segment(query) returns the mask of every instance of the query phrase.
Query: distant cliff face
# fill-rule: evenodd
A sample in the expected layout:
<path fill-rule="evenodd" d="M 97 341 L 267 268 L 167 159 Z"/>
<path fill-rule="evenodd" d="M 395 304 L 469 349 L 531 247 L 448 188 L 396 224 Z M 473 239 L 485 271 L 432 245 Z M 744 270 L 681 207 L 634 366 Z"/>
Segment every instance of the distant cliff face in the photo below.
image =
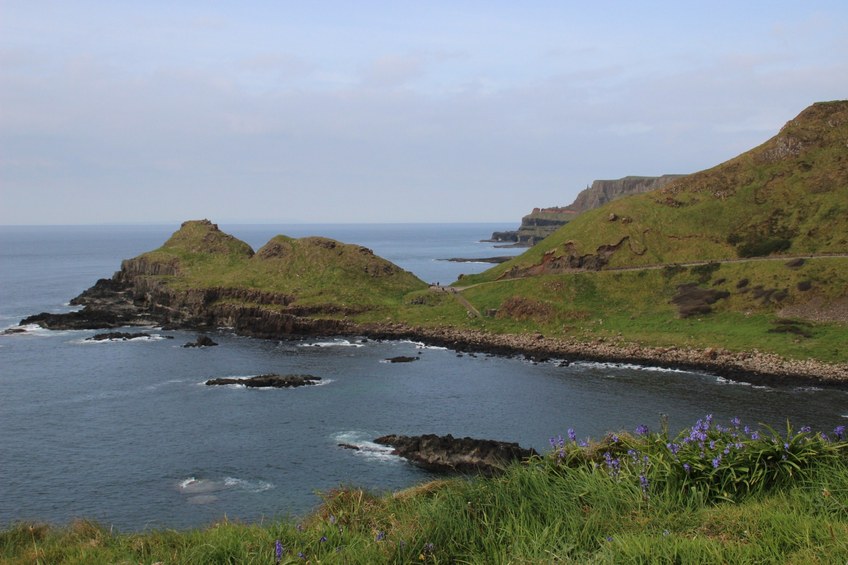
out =
<path fill-rule="evenodd" d="M 672 181 L 685 176 L 669 174 L 658 177 L 630 176 L 615 180 L 594 180 L 592 185 L 580 192 L 574 202 L 567 207 L 534 208 L 531 213 L 523 217 L 519 229 L 515 231 L 496 232 L 492 234 L 491 241 L 507 243 L 520 247 L 531 247 L 560 228 L 582 212 L 599 207 L 620 197 L 649 191 L 660 188 Z"/>
<path fill-rule="evenodd" d="M 602 206 L 611 201 L 623 196 L 642 193 L 661 188 L 670 182 L 686 175 L 668 174 L 657 177 L 629 176 L 615 180 L 594 180 L 592 185 L 580 192 L 569 208 L 578 212 L 582 212 Z"/>

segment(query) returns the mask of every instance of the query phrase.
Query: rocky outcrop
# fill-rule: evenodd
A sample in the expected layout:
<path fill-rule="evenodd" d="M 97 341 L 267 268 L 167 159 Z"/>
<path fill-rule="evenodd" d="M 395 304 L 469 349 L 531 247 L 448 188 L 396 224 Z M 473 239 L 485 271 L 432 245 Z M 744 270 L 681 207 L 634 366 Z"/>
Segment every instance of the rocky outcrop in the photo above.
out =
<path fill-rule="evenodd" d="M 644 176 L 629 176 L 614 180 L 596 180 L 587 188 L 581 191 L 569 207 L 579 213 L 600 207 L 620 197 L 638 194 L 661 188 L 673 181 L 686 175 L 667 174 L 658 177 Z"/>
<path fill-rule="evenodd" d="M 386 362 L 391 363 L 407 363 L 416 361 L 420 358 L 416 357 L 404 356 L 396 356 L 389 358 L 385 359 Z"/>
<path fill-rule="evenodd" d="M 511 443 L 466 437 L 462 438 L 455 438 L 450 434 L 443 436 L 429 434 L 418 436 L 388 435 L 373 440 L 378 444 L 390 446 L 394 449 L 393 453 L 402 457 L 417 465 L 432 471 L 492 474 L 502 471 L 511 463 L 523 460 L 537 454 L 533 449 L 525 449 L 516 443 Z"/>
<path fill-rule="evenodd" d="M 218 344 L 206 335 L 198 335 L 194 342 L 189 342 L 183 345 L 184 348 L 207 347 L 217 346 Z"/>
<path fill-rule="evenodd" d="M 86 339 L 86 341 L 124 341 L 141 338 L 150 338 L 151 334 L 144 332 L 138 332 L 134 333 L 128 332 L 107 332 L 98 334 Z M 164 337 L 172 339 L 172 336 L 166 336 Z"/>
<path fill-rule="evenodd" d="M 303 386 L 315 385 L 321 381 L 320 377 L 309 375 L 286 375 L 266 374 L 247 378 L 219 378 L 207 380 L 205 384 L 209 386 L 222 385 L 240 385 L 249 388 L 291 388 Z"/>
<path fill-rule="evenodd" d="M 594 180 L 592 185 L 580 192 L 572 204 L 566 207 L 536 208 L 529 214 L 523 217 L 519 229 L 515 231 L 494 232 L 490 241 L 510 243 L 518 247 L 531 247 L 560 228 L 582 212 L 600 207 L 611 201 L 624 196 L 641 193 L 660 188 L 685 175 L 666 174 L 658 177 L 630 176 L 614 180 Z"/>
<path fill-rule="evenodd" d="M 555 207 L 551 208 L 536 208 L 529 214 L 523 217 L 518 230 L 514 231 L 494 232 L 489 241 L 499 243 L 506 243 L 516 247 L 531 247 L 558 229 L 576 216 L 577 212 L 569 207 Z"/>

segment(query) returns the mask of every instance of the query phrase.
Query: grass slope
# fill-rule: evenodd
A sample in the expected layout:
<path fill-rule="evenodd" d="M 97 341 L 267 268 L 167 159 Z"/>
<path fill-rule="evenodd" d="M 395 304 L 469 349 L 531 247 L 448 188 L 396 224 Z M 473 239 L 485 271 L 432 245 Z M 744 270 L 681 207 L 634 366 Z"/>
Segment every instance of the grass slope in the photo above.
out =
<path fill-rule="evenodd" d="M 819 253 L 847 253 L 848 247 L 848 100 L 813 104 L 785 126 L 778 135 L 758 147 L 713 168 L 680 179 L 659 190 L 616 200 L 601 208 L 585 212 L 523 255 L 488 271 L 481 279 L 494 279 L 512 269 L 519 272 L 542 261 L 545 254 L 582 256 L 596 254 L 602 246 L 622 245 L 609 258 L 609 267 L 619 267 L 767 255 L 776 252 L 793 255 Z"/>
<path fill-rule="evenodd" d="M 206 220 L 187 222 L 159 249 L 144 254 L 131 261 L 147 265 L 147 272 L 154 271 L 156 265 L 168 265 L 176 274 L 156 275 L 173 289 L 222 288 L 257 290 L 294 296 L 296 306 L 323 305 L 354 306 L 365 309 L 397 305 L 408 292 L 426 288 L 426 284 L 410 273 L 375 255 L 367 248 L 318 237 L 295 239 L 280 235 L 273 238 L 256 253 L 245 243 L 218 230 L 217 226 Z"/>

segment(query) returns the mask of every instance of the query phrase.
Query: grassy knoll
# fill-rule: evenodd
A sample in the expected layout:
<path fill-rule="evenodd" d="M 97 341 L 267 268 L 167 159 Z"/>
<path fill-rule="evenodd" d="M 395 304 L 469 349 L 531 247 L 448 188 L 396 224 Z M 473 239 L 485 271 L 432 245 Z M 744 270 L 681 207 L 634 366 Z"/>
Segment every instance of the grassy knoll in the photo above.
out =
<path fill-rule="evenodd" d="M 737 421 L 717 423 L 708 416 L 674 437 L 641 426 L 632 433 L 610 434 L 596 441 L 584 442 L 573 431 L 552 440 L 549 454 L 511 468 L 496 478 L 458 478 L 432 482 L 382 498 L 349 486 L 325 493 L 323 505 L 301 521 L 276 520 L 261 524 L 218 523 L 206 528 L 180 532 L 167 530 L 122 534 L 82 520 L 60 529 L 32 523 L 13 525 L 0 533 L 0 558 L 5 563 L 490 563 L 840 563 L 848 561 L 848 448 L 843 425 L 832 431 L 750 429 Z"/>
<path fill-rule="evenodd" d="M 498 333 L 540 332 L 547 336 L 591 341 L 601 339 L 614 343 L 628 342 L 661 347 L 722 348 L 732 351 L 761 350 L 796 359 L 812 358 L 830 362 L 848 362 L 848 352 L 845 348 L 846 320 L 836 315 L 847 306 L 844 293 L 848 285 L 848 259 L 833 257 L 807 260 L 790 266 L 785 260 L 715 264 L 690 267 L 670 266 L 658 269 L 553 274 L 483 283 L 485 277 L 464 277 L 458 285 L 468 285 L 461 293 L 478 311 L 489 314 L 482 318 L 470 319 L 464 308 L 447 293 L 439 294 L 423 292 L 409 295 L 397 313 L 402 319 L 421 325 L 446 324 Z M 710 304 L 695 301 L 678 305 L 673 303 L 685 284 L 723 297 Z"/>
<path fill-rule="evenodd" d="M 171 273 L 154 275 L 175 290 L 214 288 L 247 289 L 290 296 L 296 306 L 328 305 L 368 310 L 397 305 L 408 292 L 426 288 L 426 284 L 410 273 L 379 257 L 363 247 L 318 237 L 295 239 L 280 235 L 274 237 L 255 253 L 247 244 L 221 231 L 211 221 L 187 221 L 160 248 L 137 257 L 128 263 L 144 264 L 143 272 Z"/>

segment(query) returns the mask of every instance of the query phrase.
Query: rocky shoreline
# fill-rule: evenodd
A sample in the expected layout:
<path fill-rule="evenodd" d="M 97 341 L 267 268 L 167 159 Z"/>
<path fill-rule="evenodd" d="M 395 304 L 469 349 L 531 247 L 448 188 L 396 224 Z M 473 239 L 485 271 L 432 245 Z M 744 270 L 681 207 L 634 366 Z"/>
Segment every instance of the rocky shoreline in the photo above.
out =
<path fill-rule="evenodd" d="M 696 349 L 677 347 L 650 347 L 600 338 L 589 341 L 548 337 L 538 333 L 516 334 L 497 334 L 451 327 L 416 327 L 401 323 L 360 324 L 338 317 L 345 312 L 298 308 L 291 304 L 291 297 L 246 289 L 219 288 L 172 290 L 149 273 L 150 269 L 136 260 L 127 260 L 111 279 L 102 279 L 70 302 L 82 306 L 82 310 L 65 314 L 42 313 L 22 320 L 20 325 L 37 324 L 48 329 L 95 329 L 158 325 L 166 329 L 188 329 L 202 332 L 225 328 L 237 334 L 256 338 L 279 339 L 307 336 L 362 336 L 374 339 L 410 339 L 459 351 L 480 352 L 511 356 L 522 355 L 535 360 L 552 359 L 623 363 L 708 372 L 720 376 L 753 384 L 816 385 L 848 388 L 848 364 L 830 364 L 815 360 L 789 360 L 773 354 L 758 351 L 734 352 L 719 348 Z"/>

